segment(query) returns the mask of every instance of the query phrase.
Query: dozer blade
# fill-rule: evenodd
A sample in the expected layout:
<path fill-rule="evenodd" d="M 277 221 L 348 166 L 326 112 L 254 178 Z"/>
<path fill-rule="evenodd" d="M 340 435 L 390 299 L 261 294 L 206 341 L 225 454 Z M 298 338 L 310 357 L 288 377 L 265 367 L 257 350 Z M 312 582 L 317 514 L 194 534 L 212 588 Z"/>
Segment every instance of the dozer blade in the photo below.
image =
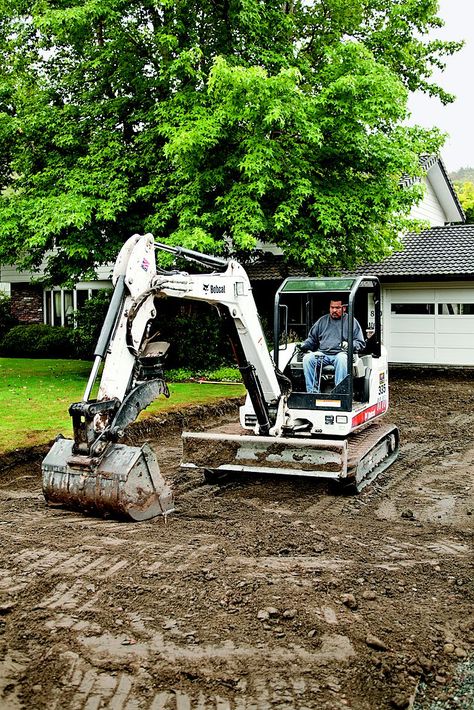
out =
<path fill-rule="evenodd" d="M 110 445 L 102 458 L 98 461 L 85 456 L 74 456 L 72 452 L 73 441 L 68 439 L 58 439 L 42 462 L 43 492 L 48 503 L 67 507 L 90 513 L 140 521 L 167 514 L 173 510 L 173 495 L 160 473 L 157 461 L 150 447 L 145 444 L 140 448 L 118 444 Z"/>
<path fill-rule="evenodd" d="M 253 435 L 231 433 L 231 427 L 223 427 L 207 432 L 183 432 L 183 456 L 181 467 L 186 468 L 201 468 L 208 480 L 218 480 L 221 474 L 236 472 L 288 475 L 331 479 L 340 483 L 346 492 L 359 492 L 380 473 L 393 463 L 399 452 L 399 436 L 397 427 L 375 422 L 363 430 L 351 435 L 346 439 L 286 438 L 262 437 Z"/>
<path fill-rule="evenodd" d="M 211 471 L 275 474 L 336 479 L 347 476 L 347 455 L 348 449 L 346 440 L 331 440 L 280 438 L 212 432 L 183 432 L 183 457 L 181 465 L 184 468 L 198 468 Z"/>

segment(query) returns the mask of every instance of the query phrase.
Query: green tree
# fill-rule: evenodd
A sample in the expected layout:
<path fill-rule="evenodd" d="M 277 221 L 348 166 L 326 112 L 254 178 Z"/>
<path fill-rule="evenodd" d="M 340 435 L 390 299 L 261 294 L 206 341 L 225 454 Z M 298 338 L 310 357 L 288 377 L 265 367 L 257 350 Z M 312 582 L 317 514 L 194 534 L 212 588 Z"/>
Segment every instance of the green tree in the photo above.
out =
<path fill-rule="evenodd" d="M 401 175 L 419 175 L 418 154 L 437 152 L 443 140 L 438 131 L 404 127 L 408 90 L 421 89 L 448 102 L 452 98 L 428 80 L 432 70 L 460 47 L 457 43 L 426 40 L 429 29 L 440 25 L 436 0 L 329 0 L 312 2 L 272 0 L 143 0 L 131 3 L 117 0 L 0 0 L 0 261 L 15 261 L 25 267 L 38 266 L 47 254 L 47 268 L 54 283 L 92 271 L 97 264 L 114 258 L 121 244 L 133 232 L 151 231 L 162 240 L 212 252 L 248 254 L 258 240 L 279 244 L 290 260 L 321 271 L 384 255 L 396 243 L 400 230 L 410 226 L 406 216 L 420 196 L 420 186 L 399 189 Z"/>
<path fill-rule="evenodd" d="M 459 200 L 466 216 L 466 221 L 469 225 L 474 223 L 474 183 L 470 181 L 465 181 L 463 182 L 455 182 L 455 188 L 459 198 Z"/>

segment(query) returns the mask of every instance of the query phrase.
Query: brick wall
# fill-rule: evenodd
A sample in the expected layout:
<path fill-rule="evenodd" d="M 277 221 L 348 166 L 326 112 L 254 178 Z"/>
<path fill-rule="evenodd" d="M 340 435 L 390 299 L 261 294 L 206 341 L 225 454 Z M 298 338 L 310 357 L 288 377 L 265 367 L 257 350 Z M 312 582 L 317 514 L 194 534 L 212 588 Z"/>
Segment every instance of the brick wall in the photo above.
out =
<path fill-rule="evenodd" d="M 20 283 L 11 285 L 11 307 L 12 315 L 18 319 L 21 324 L 30 324 L 43 323 L 43 291 L 41 286 Z"/>

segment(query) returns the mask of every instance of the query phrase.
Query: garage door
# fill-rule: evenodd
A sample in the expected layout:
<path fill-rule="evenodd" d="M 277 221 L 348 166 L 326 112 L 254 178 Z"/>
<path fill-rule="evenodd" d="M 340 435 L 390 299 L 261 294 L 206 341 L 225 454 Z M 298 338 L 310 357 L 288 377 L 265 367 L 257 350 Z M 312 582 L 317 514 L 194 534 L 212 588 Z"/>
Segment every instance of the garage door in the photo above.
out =
<path fill-rule="evenodd" d="M 435 288 L 387 289 L 384 311 L 385 323 L 390 326 L 385 339 L 389 352 L 389 362 L 444 365 L 467 365 L 474 366 L 474 286 L 458 288 Z"/>

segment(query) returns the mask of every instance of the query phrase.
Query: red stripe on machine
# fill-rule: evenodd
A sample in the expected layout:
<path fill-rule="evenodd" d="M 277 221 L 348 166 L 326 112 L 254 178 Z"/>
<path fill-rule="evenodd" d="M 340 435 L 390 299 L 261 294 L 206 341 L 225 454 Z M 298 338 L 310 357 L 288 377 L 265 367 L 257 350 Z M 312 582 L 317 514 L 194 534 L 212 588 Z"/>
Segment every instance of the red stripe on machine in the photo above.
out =
<path fill-rule="evenodd" d="M 354 427 L 364 423 L 377 416 L 385 412 L 387 408 L 387 401 L 383 400 L 357 414 L 352 420 L 352 427 Z"/>

